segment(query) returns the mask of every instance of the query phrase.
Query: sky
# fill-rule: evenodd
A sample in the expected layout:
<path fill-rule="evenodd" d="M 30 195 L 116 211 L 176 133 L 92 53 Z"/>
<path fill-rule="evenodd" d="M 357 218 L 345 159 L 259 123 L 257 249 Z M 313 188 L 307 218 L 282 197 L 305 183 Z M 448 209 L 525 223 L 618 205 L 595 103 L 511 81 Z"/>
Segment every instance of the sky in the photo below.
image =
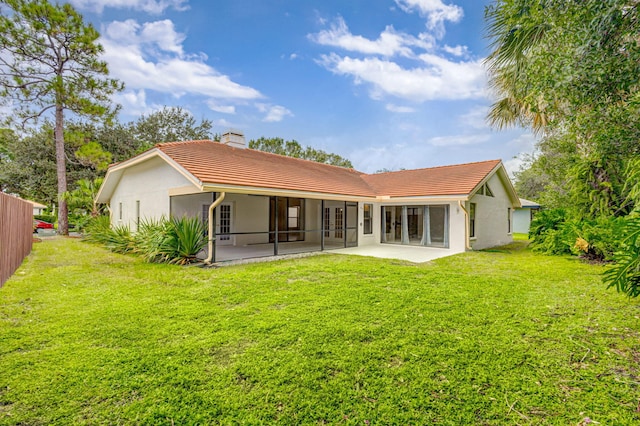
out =
<path fill-rule="evenodd" d="M 502 158 L 509 172 L 517 171 L 523 154 L 533 152 L 535 137 L 524 129 L 492 130 L 484 120 L 492 99 L 483 62 L 490 50 L 485 35 L 484 10 L 488 0 L 69 0 L 83 16 L 98 29 L 111 76 L 125 82 L 125 90 L 113 98 L 122 106 L 120 121 L 129 122 L 167 106 L 178 106 L 192 113 L 197 120 L 206 119 L 213 123 L 213 133 L 223 133 L 230 129 L 242 130 L 247 140 L 276 136 L 349 158 L 356 169 L 369 174 L 381 170 L 413 169 Z"/>

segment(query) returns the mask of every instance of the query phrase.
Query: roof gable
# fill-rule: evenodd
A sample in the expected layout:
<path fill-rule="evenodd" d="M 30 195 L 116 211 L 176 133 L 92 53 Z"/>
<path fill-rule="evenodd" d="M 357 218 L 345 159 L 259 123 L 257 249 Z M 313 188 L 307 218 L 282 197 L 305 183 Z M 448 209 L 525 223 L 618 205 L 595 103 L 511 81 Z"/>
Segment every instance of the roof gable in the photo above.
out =
<path fill-rule="evenodd" d="M 364 175 L 363 179 L 371 185 L 377 194 L 391 197 L 461 195 L 469 194 L 502 163 L 499 159 L 488 161 L 456 165 L 391 172 L 368 175 Z"/>

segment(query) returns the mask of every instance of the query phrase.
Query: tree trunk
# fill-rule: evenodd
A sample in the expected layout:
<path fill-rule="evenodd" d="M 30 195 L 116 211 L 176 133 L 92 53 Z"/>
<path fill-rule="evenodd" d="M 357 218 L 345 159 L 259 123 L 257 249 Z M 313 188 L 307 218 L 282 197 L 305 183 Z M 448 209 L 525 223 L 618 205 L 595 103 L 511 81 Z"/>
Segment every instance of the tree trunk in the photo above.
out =
<path fill-rule="evenodd" d="M 67 202 L 63 196 L 67 191 L 66 161 L 65 152 L 65 146 L 63 129 L 63 109 L 61 105 L 57 105 L 55 113 L 55 126 L 54 133 L 56 152 L 56 163 L 58 187 L 58 235 L 68 235 L 68 211 Z"/>

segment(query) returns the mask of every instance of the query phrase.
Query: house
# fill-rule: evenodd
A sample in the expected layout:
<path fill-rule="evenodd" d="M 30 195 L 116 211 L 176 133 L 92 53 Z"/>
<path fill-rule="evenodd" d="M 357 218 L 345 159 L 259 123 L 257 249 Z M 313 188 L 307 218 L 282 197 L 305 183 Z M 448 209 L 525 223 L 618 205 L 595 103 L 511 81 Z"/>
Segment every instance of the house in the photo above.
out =
<path fill-rule="evenodd" d="M 513 218 L 514 222 L 514 232 L 519 233 L 527 233 L 528 235 L 531 221 L 535 215 L 541 208 L 540 204 L 536 203 L 532 201 L 520 198 L 519 200 L 522 207 L 515 209 Z"/>
<path fill-rule="evenodd" d="M 504 244 L 512 241 L 512 213 L 520 204 L 501 160 L 496 160 L 449 166 L 373 174 L 366 174 L 350 169 L 248 149 L 240 132 L 225 134 L 220 142 L 206 140 L 164 143 L 128 160 L 111 166 L 97 195 L 97 202 L 109 204 L 112 225 L 128 225 L 134 231 L 142 219 L 184 215 L 200 217 L 211 230 L 207 261 L 217 262 L 236 259 L 338 248 L 388 244 L 419 246 L 426 250 L 432 247 L 446 249 L 452 254 Z"/>
<path fill-rule="evenodd" d="M 33 206 L 33 214 L 34 216 L 38 215 L 42 215 L 47 206 L 34 201 L 26 200 L 29 201 Z"/>

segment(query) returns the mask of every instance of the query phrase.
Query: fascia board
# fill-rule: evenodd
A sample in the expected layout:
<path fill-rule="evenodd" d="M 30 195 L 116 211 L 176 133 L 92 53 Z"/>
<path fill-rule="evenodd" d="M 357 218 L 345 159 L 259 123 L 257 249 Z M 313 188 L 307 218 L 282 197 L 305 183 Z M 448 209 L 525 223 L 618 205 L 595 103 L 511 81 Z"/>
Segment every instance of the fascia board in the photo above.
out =
<path fill-rule="evenodd" d="M 465 201 L 469 198 L 467 194 L 455 194 L 457 195 L 437 196 L 423 196 L 401 197 L 378 196 L 375 201 L 381 205 L 391 205 L 401 203 L 422 203 L 429 202 L 427 203 L 443 202 L 448 203 L 450 202 Z"/>

